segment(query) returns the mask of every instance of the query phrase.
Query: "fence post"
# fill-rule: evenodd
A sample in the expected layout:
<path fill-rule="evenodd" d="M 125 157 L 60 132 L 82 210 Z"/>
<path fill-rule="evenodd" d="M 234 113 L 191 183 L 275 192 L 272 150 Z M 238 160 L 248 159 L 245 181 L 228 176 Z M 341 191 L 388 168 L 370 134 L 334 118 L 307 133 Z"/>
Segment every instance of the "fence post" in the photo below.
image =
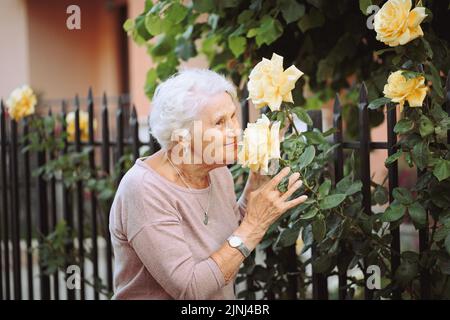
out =
<path fill-rule="evenodd" d="M 124 135 L 124 128 L 123 123 L 124 113 L 123 106 L 122 97 L 119 97 L 118 104 L 118 109 L 116 115 L 117 140 L 116 141 L 116 161 L 120 161 L 124 153 L 123 139 Z M 122 162 L 120 165 L 120 173 L 118 179 L 117 184 L 119 184 L 124 174 L 123 170 L 124 168 Z"/>
<path fill-rule="evenodd" d="M 102 120 L 102 169 L 106 175 L 110 175 L 110 153 L 109 122 L 108 115 L 107 100 L 106 93 L 103 93 L 101 118 Z M 106 221 L 105 226 L 104 234 L 106 238 L 106 253 L 107 259 L 106 263 L 107 281 L 107 287 L 109 292 L 111 292 L 113 288 L 112 263 L 112 247 L 110 234 L 108 225 L 109 217 L 109 212 L 107 209 L 104 215 Z"/>
<path fill-rule="evenodd" d="M 343 140 L 342 121 L 342 108 L 338 93 L 336 93 L 333 108 L 333 125 L 336 130 L 333 135 L 333 139 L 334 143 L 339 144 L 334 153 L 334 180 L 335 186 L 343 177 L 344 157 L 342 144 Z M 347 262 L 343 261 L 338 257 L 338 292 L 339 300 L 345 300 L 347 296 L 347 270 L 348 266 Z M 340 246 L 342 252 L 345 248 L 341 243 Z"/>
<path fill-rule="evenodd" d="M 363 209 L 365 214 L 369 216 L 372 214 L 371 209 L 371 191 L 370 162 L 370 126 L 368 114 L 368 107 L 367 88 L 364 82 L 363 82 L 360 90 L 358 107 L 359 109 L 359 120 L 360 142 L 360 147 L 359 151 L 360 155 L 360 175 L 362 183 Z M 373 298 L 373 291 L 368 289 L 366 285 L 365 286 L 365 299 L 368 300 Z M 364 276 L 365 284 L 367 280 L 367 275 L 366 270 L 362 270 Z M 367 261 L 364 260 L 363 267 L 367 269 Z"/>
<path fill-rule="evenodd" d="M 43 242 L 42 237 L 46 237 L 48 234 L 48 221 L 47 188 L 47 184 L 43 176 L 42 172 L 38 177 L 37 185 L 38 187 L 39 211 L 38 209 L 39 224 L 38 222 L 39 240 L 41 246 Z M 39 269 L 40 277 L 40 289 L 41 299 L 46 300 L 50 299 L 50 280 L 48 275 L 46 273 L 41 263 Z M 45 151 L 40 150 L 42 151 L 38 151 L 37 156 L 38 167 L 45 165 L 46 161 Z"/>
<path fill-rule="evenodd" d="M 326 274 L 318 273 L 314 272 L 314 268 L 312 268 L 312 275 L 313 295 L 313 299 L 328 300 L 328 293 L 327 276 Z M 311 129 L 316 128 L 322 131 L 322 110 L 312 110 L 308 112 L 313 122 L 313 125 Z M 313 259 L 316 255 L 316 246 L 317 245 L 313 244 L 311 250 Z"/>
<path fill-rule="evenodd" d="M 450 70 L 447 75 L 445 90 L 446 92 L 446 99 L 445 108 L 448 115 L 450 116 Z M 450 144 L 450 130 L 448 130 L 447 133 L 447 144 Z"/>
<path fill-rule="evenodd" d="M 10 165 L 11 193 L 11 214 L 12 212 L 11 221 L 12 240 L 13 266 L 13 273 L 14 295 L 15 300 L 22 300 L 21 275 L 21 263 L 20 240 L 20 215 L 18 169 L 17 146 L 17 123 L 14 119 L 10 118 L 10 129 L 11 133 L 10 148 Z"/>
<path fill-rule="evenodd" d="M 131 133 L 132 146 L 134 159 L 135 160 L 140 157 L 139 156 L 139 150 L 140 146 L 139 135 L 139 126 L 138 122 L 136 109 L 135 105 L 133 105 L 130 119 Z"/>
<path fill-rule="evenodd" d="M 74 225 L 72 201 L 73 201 L 72 192 L 70 192 L 63 182 L 62 187 L 63 190 L 62 197 L 63 217 L 67 225 L 67 228 L 70 234 L 72 233 Z M 61 104 L 61 111 L 63 120 L 62 123 L 62 132 L 66 132 L 67 127 L 66 118 L 67 113 L 66 106 L 66 102 L 64 99 Z M 72 256 L 74 252 L 73 240 L 71 236 L 67 240 L 65 244 L 65 256 Z M 75 295 L 74 290 L 73 290 L 66 286 L 66 292 L 68 300 L 75 300 Z M 64 144 L 64 148 L 62 151 L 63 155 L 67 154 L 67 138 L 65 138 Z M 65 277 L 66 285 L 69 276 L 66 272 Z M 70 264 L 66 263 L 66 271 L 69 265 Z"/>
<path fill-rule="evenodd" d="M 92 245 L 93 275 L 94 283 L 95 285 L 99 278 L 98 269 L 99 271 L 98 262 L 98 246 L 97 237 L 98 237 L 97 230 L 97 199 L 95 191 L 90 191 L 91 223 L 91 237 Z M 93 148 L 89 151 L 89 165 L 92 177 L 95 179 L 96 175 L 95 158 L 95 144 L 94 121 L 94 101 L 93 97 L 92 88 L 89 88 L 88 93 L 87 101 L 88 115 L 88 125 L 89 147 Z M 97 287 L 94 285 L 93 290 L 94 300 L 99 300 L 99 293 Z"/>
<path fill-rule="evenodd" d="M 78 245 L 80 276 L 80 287 L 81 285 L 80 294 L 80 300 L 85 300 L 85 284 L 84 280 L 85 278 L 84 263 L 85 259 L 84 248 L 84 207 L 83 188 L 83 184 L 81 180 L 77 180 L 76 185 L 77 212 L 77 227 Z M 78 95 L 76 95 L 75 100 L 75 151 L 79 154 L 81 151 L 81 141 L 80 118 L 80 103 Z"/>
<path fill-rule="evenodd" d="M 56 179 L 53 175 L 49 182 L 50 184 L 50 218 L 51 216 L 50 222 L 51 230 L 55 230 L 57 223 L 57 210 L 56 187 Z M 57 268 L 53 274 L 53 291 L 55 300 L 59 299 L 59 280 L 58 275 L 59 273 Z M 49 160 L 54 160 L 56 155 L 52 152 L 49 152 Z M 52 111 L 50 107 L 48 114 L 52 118 Z M 53 126 L 53 133 L 56 134 L 54 130 L 55 129 Z"/>
<path fill-rule="evenodd" d="M 8 195 L 7 166 L 7 146 L 6 115 L 3 100 L 0 100 L 0 124 L 1 148 L 0 152 L 1 164 L 2 197 L 2 210 L 3 214 L 2 221 L 2 230 L 4 254 L 4 271 L 1 276 L 2 278 L 4 273 L 5 290 L 5 294 L 4 296 L 6 300 L 10 299 L 10 274 L 9 247 L 9 230 L 8 207 Z M 3 290 L 3 286 L 1 289 Z"/>
<path fill-rule="evenodd" d="M 394 130 L 397 120 L 397 116 L 396 114 L 397 110 L 395 104 L 387 104 L 387 128 L 388 156 L 394 155 L 393 154 L 398 151 L 396 145 L 397 141 L 397 136 Z M 400 265 L 400 257 L 398 253 L 400 253 L 400 230 L 398 226 L 390 231 L 392 236 L 391 247 L 391 274 L 395 274 L 396 271 Z M 398 162 L 396 161 L 388 166 L 388 173 L 389 203 L 392 203 L 394 201 L 393 194 L 393 189 L 398 187 Z M 401 299 L 401 295 L 399 290 L 395 289 L 393 293 L 393 299 L 397 300 Z"/>

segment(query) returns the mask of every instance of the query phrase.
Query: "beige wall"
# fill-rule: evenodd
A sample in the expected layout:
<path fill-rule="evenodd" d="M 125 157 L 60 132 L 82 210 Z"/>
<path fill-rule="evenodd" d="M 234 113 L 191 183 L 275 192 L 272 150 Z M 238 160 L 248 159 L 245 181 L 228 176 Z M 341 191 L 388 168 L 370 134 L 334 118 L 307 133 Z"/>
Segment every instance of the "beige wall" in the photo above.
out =
<path fill-rule="evenodd" d="M 145 46 L 138 46 L 130 36 L 128 40 L 129 63 L 130 93 L 132 100 L 136 105 L 139 121 L 142 125 L 146 124 L 150 103 L 144 92 L 144 88 L 147 71 L 151 68 L 152 64 L 150 58 L 146 52 Z M 145 2 L 144 0 L 128 0 L 128 18 L 134 18 L 137 16 L 143 11 Z"/>
<path fill-rule="evenodd" d="M 0 97 L 6 99 L 10 92 L 15 88 L 21 85 L 29 82 L 28 36 L 26 4 L 24 0 L 0 0 L 0 42 L 2 47 L 0 51 Z"/>
<path fill-rule="evenodd" d="M 118 46 L 117 32 L 108 32 L 114 25 L 117 15 L 115 11 L 108 11 L 105 1 L 79 0 L 75 1 L 59 0 L 28 0 L 28 22 L 30 74 L 30 85 L 46 99 L 55 99 L 73 97 L 76 93 L 86 95 L 89 85 L 93 87 L 94 95 L 99 96 L 105 90 L 108 95 L 118 95 L 120 91 L 119 84 Z M 80 5 L 81 12 L 81 30 L 69 30 L 66 26 L 67 17 L 66 8 L 72 4 Z"/>

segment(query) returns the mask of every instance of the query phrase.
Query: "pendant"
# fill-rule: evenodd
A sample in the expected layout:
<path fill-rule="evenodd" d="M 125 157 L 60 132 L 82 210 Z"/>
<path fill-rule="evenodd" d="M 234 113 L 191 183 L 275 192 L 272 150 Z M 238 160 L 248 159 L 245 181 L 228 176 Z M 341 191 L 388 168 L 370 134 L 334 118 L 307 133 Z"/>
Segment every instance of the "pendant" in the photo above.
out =
<path fill-rule="evenodd" d="M 208 223 L 208 216 L 206 212 L 204 212 L 204 220 L 203 222 L 206 226 Z"/>

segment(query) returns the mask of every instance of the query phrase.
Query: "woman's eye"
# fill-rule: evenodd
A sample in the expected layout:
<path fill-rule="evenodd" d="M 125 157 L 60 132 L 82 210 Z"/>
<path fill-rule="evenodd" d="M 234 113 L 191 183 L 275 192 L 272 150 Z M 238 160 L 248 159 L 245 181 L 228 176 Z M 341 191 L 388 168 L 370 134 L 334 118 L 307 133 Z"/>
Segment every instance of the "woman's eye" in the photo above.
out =
<path fill-rule="evenodd" d="M 221 120 L 217 121 L 216 125 L 219 125 L 223 124 L 224 120 L 222 118 Z"/>

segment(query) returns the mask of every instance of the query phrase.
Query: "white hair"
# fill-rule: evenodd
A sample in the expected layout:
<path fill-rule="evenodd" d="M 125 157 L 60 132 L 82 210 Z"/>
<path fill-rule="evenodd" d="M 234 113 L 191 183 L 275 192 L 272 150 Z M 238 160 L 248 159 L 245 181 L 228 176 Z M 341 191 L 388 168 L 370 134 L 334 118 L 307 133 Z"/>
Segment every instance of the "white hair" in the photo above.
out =
<path fill-rule="evenodd" d="M 153 136 L 158 142 L 162 148 L 167 149 L 171 141 L 172 133 L 176 130 L 187 129 L 198 114 L 200 110 L 206 103 L 210 96 L 223 92 L 228 92 L 233 98 L 237 97 L 235 86 L 222 75 L 207 69 L 202 69 L 195 68 L 191 69 L 183 69 L 171 76 L 163 82 L 159 84 L 155 91 L 151 104 L 151 110 L 149 118 L 150 131 Z"/>

